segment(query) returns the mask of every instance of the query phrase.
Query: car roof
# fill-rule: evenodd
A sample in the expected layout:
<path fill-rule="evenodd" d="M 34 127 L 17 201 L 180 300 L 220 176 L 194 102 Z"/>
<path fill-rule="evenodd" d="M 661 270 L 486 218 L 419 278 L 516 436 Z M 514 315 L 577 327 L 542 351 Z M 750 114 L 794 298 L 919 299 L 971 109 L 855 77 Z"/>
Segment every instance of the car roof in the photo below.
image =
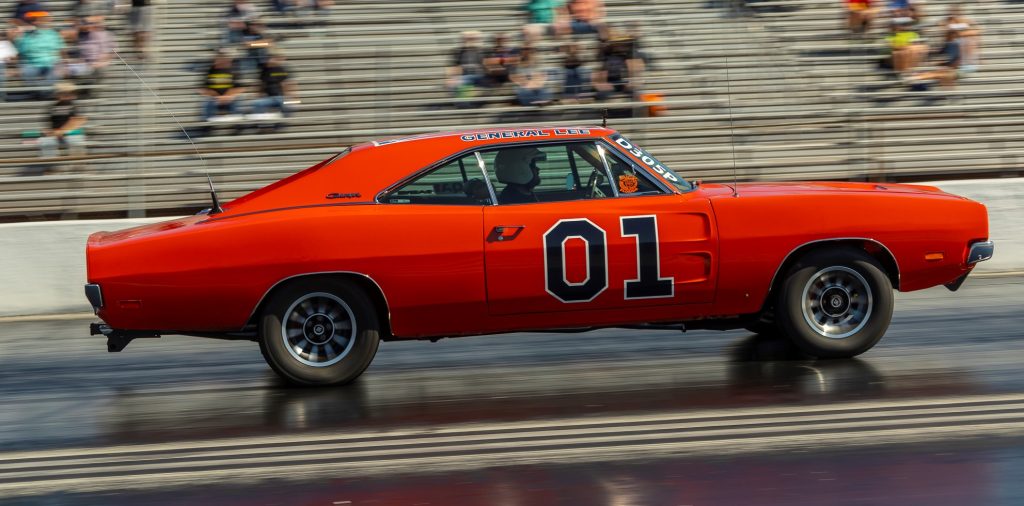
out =
<path fill-rule="evenodd" d="M 451 146 L 458 148 L 454 152 L 489 145 L 520 141 L 553 141 L 565 139 L 594 138 L 606 137 L 616 132 L 612 129 L 590 126 L 509 126 L 503 127 L 449 131 L 391 138 L 374 141 L 355 146 L 352 150 L 376 148 L 400 144 L 414 144 L 419 148 L 428 148 L 435 146 L 444 150 Z"/>

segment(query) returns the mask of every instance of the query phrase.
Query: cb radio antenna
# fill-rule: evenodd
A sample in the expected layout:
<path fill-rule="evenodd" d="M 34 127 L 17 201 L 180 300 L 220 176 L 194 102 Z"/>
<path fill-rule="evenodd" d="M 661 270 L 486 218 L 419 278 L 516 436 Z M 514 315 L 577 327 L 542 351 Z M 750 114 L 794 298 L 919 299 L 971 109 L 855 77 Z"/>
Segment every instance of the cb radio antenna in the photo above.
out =
<path fill-rule="evenodd" d="M 607 128 L 608 110 L 607 108 L 603 108 L 602 111 L 602 128 Z"/>
<path fill-rule="evenodd" d="M 181 124 L 176 116 L 165 103 L 159 95 L 155 92 L 135 69 L 135 68 L 122 57 L 116 49 L 110 49 L 125 66 L 139 81 L 143 86 L 160 104 L 163 109 L 171 117 L 175 124 L 182 132 L 200 160 L 207 177 L 210 189 L 212 205 L 208 214 L 215 214 L 223 212 L 210 175 L 207 162 L 187 131 Z"/>
<path fill-rule="evenodd" d="M 733 111 L 731 100 L 731 89 L 730 66 L 728 53 L 727 50 L 724 54 L 726 78 L 727 102 L 730 136 L 733 179 L 733 190 L 732 197 L 739 197 L 738 186 L 737 161 L 736 154 L 735 137 Z M 730 2 L 731 15 L 737 18 L 740 14 L 735 2 Z"/>

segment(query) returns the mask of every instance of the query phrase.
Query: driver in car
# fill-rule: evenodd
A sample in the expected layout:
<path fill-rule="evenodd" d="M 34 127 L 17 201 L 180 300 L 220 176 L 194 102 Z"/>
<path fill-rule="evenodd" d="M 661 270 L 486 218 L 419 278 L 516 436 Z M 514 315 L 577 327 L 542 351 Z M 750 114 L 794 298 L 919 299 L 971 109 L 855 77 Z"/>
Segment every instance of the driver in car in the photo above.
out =
<path fill-rule="evenodd" d="M 498 181 L 506 185 L 499 197 L 499 203 L 506 204 L 532 203 L 538 201 L 533 189 L 541 182 L 537 163 L 546 160 L 546 155 L 538 149 L 533 147 L 522 147 L 502 150 L 497 154 L 494 164 Z"/>

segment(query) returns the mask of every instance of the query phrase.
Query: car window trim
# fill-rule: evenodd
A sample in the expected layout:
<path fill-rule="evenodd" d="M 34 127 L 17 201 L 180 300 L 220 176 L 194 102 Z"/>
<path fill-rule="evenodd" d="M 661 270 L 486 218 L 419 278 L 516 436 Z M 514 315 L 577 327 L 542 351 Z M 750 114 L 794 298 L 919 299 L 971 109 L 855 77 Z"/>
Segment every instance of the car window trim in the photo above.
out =
<path fill-rule="evenodd" d="M 498 204 L 497 194 L 489 177 L 485 162 L 479 150 L 475 150 L 473 153 L 478 163 L 478 165 L 488 189 L 491 197 L 491 206 L 497 206 Z"/>
<path fill-rule="evenodd" d="M 468 147 L 450 155 L 438 161 L 416 170 L 381 190 L 375 195 L 374 202 L 380 204 L 390 204 L 382 200 L 385 196 L 418 177 L 443 166 L 469 154 L 515 146 L 545 145 L 562 144 L 573 142 L 599 142 L 608 145 L 604 138 L 597 139 L 591 138 L 575 138 L 559 140 L 529 140 L 480 146 Z"/>
<path fill-rule="evenodd" d="M 524 146 L 535 145 L 542 146 L 561 145 L 566 147 L 571 163 L 571 157 L 575 155 L 571 147 L 572 144 L 590 144 L 596 147 L 600 141 L 596 139 L 584 139 L 541 141 L 510 143 L 477 148 L 475 152 L 483 164 L 481 152 L 492 151 L 503 149 L 513 146 Z M 617 198 L 617 189 L 611 179 L 609 170 L 607 164 L 605 164 L 605 176 L 608 180 L 614 195 L 606 198 Z M 495 205 L 522 205 L 545 204 L 556 203 L 542 201 L 511 204 L 502 204 L 495 198 Z M 555 202 L 575 202 L 599 200 L 604 199 L 573 199 L 575 200 L 557 201 Z M 494 191 L 489 178 L 487 178 L 489 188 Z"/>
<path fill-rule="evenodd" d="M 610 153 L 621 161 L 628 164 L 637 172 L 641 172 L 647 176 L 647 180 L 653 182 L 662 192 L 655 194 L 649 192 L 645 192 L 636 194 L 627 194 L 624 198 L 632 198 L 644 196 L 672 194 L 680 193 L 672 189 L 660 178 L 656 177 L 648 170 L 624 156 L 622 152 L 614 148 L 608 143 L 601 139 L 598 144 L 603 145 L 605 151 Z M 606 170 L 610 175 L 610 165 L 605 159 L 606 166 Z"/>

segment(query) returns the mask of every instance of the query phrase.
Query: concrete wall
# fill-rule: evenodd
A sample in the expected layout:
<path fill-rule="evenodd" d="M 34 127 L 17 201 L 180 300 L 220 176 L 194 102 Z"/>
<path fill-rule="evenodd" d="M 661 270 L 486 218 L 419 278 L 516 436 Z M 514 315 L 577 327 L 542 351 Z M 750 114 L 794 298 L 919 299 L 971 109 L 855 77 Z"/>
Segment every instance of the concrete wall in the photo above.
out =
<path fill-rule="evenodd" d="M 95 231 L 120 229 L 161 220 L 147 219 L 24 223 L 0 225 L 0 284 L 4 289 L 0 296 L 0 316 L 81 312 L 90 310 L 83 293 L 85 280 L 84 249 L 87 236 Z M 968 197 L 986 204 L 990 213 L 990 235 L 997 245 L 994 259 L 980 264 L 976 272 L 995 272 L 1024 271 L 1024 179 L 992 180 L 930 183 L 950 192 Z"/>
<path fill-rule="evenodd" d="M 0 285 L 4 288 L 0 296 L 0 316 L 65 313 L 92 311 L 84 296 L 83 286 L 86 278 L 85 261 L 85 246 L 88 235 L 98 231 L 122 229 L 165 219 L 93 220 L 19 223 L 0 225 Z"/>

